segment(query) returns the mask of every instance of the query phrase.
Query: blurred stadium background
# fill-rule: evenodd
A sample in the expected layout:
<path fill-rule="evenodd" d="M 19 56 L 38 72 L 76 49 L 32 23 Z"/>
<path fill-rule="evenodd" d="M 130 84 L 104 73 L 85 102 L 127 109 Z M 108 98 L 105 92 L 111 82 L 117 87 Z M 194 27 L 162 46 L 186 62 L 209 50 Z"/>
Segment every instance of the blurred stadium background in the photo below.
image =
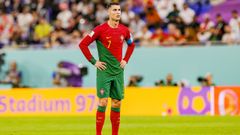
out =
<path fill-rule="evenodd" d="M 125 135 L 148 135 L 173 134 L 236 135 L 240 134 L 239 126 L 240 122 L 240 66 L 238 58 L 240 58 L 240 0 L 120 0 L 122 7 L 122 18 L 121 22 L 128 26 L 133 34 L 137 46 L 125 72 L 126 95 L 121 110 L 122 118 L 120 134 Z M 107 19 L 106 4 L 112 0 L 54 0 L 50 1 L 44 0 L 0 0 L 0 122 L 0 135 L 60 135 L 65 134 L 93 135 L 95 128 L 95 115 L 97 104 L 97 98 L 95 94 L 95 68 L 85 60 L 78 47 L 79 41 L 97 25 L 102 23 Z M 104 134 L 110 133 L 110 127 L 109 120 L 105 120 Z M 97 56 L 95 42 L 90 47 L 93 54 Z"/>

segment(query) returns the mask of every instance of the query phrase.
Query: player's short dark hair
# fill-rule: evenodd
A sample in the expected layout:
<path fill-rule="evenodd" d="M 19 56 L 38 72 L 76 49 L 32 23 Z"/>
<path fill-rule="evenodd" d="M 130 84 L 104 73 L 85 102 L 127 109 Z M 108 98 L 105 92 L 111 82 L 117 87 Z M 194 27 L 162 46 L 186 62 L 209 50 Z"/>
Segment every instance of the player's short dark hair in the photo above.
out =
<path fill-rule="evenodd" d="M 117 2 L 112 2 L 107 5 L 107 9 L 109 9 L 111 6 L 116 5 L 121 5 Z"/>

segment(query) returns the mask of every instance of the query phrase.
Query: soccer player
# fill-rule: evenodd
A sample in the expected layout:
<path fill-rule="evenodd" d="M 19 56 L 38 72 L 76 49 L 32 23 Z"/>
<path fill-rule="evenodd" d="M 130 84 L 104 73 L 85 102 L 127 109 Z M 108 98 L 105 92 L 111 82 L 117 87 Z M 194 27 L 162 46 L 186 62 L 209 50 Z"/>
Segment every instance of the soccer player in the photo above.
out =
<path fill-rule="evenodd" d="M 119 23 L 121 16 L 121 9 L 119 3 L 110 3 L 108 7 L 108 11 L 109 19 L 108 21 L 98 26 L 80 42 L 79 46 L 84 55 L 90 63 L 92 63 L 97 69 L 97 95 L 99 99 L 99 104 L 96 115 L 96 135 L 101 135 L 102 129 L 104 124 L 105 116 L 105 112 L 108 101 L 108 97 L 112 98 L 111 99 L 111 109 L 110 118 L 112 126 L 112 135 L 118 135 L 118 133 L 120 122 L 120 111 L 121 101 L 124 97 L 124 79 L 123 74 L 125 65 L 128 63 L 130 56 L 131 56 L 135 46 L 131 35 L 127 27 Z M 96 60 L 91 54 L 88 47 L 95 39 L 98 51 L 99 60 Z M 125 40 L 128 45 L 127 50 L 124 58 L 122 58 L 122 54 L 123 44 Z"/>

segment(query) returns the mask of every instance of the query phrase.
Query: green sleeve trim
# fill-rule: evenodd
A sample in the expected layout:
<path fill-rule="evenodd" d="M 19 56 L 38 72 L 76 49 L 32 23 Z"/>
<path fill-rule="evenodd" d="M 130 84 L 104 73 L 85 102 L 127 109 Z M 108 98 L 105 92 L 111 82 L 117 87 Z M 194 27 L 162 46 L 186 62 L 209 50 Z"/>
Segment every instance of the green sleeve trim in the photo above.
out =
<path fill-rule="evenodd" d="M 90 63 L 94 65 L 95 65 L 96 61 L 94 57 L 93 56 L 90 60 Z"/>

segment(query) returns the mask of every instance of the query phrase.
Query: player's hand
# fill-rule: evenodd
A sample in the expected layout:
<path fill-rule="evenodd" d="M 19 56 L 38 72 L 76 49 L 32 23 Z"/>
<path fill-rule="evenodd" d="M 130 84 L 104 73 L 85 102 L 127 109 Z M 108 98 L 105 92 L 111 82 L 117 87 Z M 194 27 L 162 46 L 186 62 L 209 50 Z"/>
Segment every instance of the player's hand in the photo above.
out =
<path fill-rule="evenodd" d="M 98 61 L 95 63 L 95 67 L 100 70 L 105 70 L 106 68 L 106 63 L 104 62 Z"/>
<path fill-rule="evenodd" d="M 120 67 L 123 68 L 126 66 L 127 62 L 124 60 L 123 59 L 120 63 Z"/>

